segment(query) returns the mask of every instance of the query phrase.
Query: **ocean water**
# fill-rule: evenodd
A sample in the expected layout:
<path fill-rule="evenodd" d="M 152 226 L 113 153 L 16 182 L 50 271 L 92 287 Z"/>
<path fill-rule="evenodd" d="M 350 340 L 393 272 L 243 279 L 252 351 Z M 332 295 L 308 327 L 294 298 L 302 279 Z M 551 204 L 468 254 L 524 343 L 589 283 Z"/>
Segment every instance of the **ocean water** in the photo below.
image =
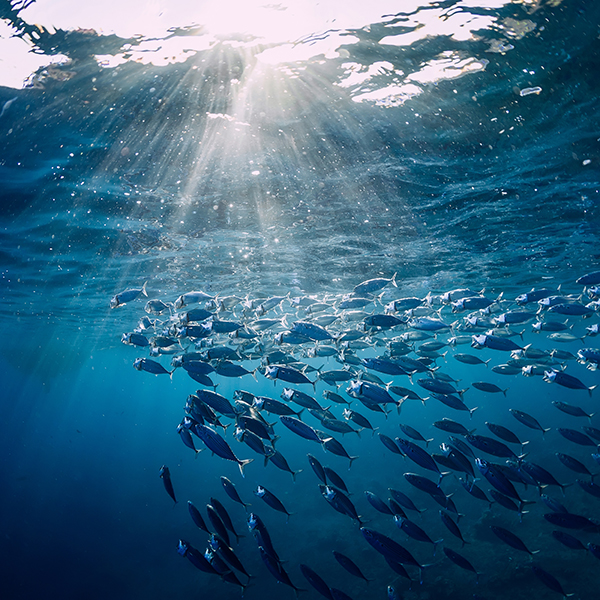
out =
<path fill-rule="evenodd" d="M 591 550 L 571 550 L 554 539 L 541 493 L 552 496 L 575 514 L 597 519 L 600 500 L 576 483 L 591 477 L 566 468 L 554 454 L 570 454 L 596 474 L 600 466 L 590 455 L 599 450 L 564 439 L 557 428 L 600 427 L 597 393 L 544 382 L 542 376 L 503 375 L 491 369 L 510 360 L 509 352 L 470 348 L 470 336 L 488 329 L 468 329 L 467 315 L 489 318 L 514 310 L 539 311 L 535 303 L 519 307 L 514 299 L 529 290 L 547 288 L 593 310 L 587 318 L 541 312 L 526 322 L 512 325 L 514 343 L 556 353 L 542 369 L 563 369 L 590 389 L 600 383 L 598 372 L 575 360 L 578 350 L 597 347 L 595 292 L 576 279 L 600 270 L 599 6 L 592 0 L 344 2 L 131 2 L 84 6 L 64 0 L 29 2 L 0 2 L 0 248 L 2 345 L 0 351 L 0 550 L 3 598 L 239 598 L 241 588 L 198 570 L 176 551 L 181 538 L 204 553 L 208 536 L 192 523 L 186 503 L 191 500 L 204 514 L 211 497 L 223 502 L 242 538 L 231 545 L 252 576 L 243 598 L 294 597 L 266 568 L 246 524 L 247 512 L 226 495 L 218 478 L 226 475 L 267 526 L 275 547 L 301 598 L 319 597 L 299 568 L 304 563 L 352 598 L 385 598 L 389 584 L 406 600 L 470 598 L 560 598 L 531 569 L 534 564 L 555 575 L 568 595 L 597 598 L 599 563 Z M 187 397 L 203 387 L 178 368 L 171 377 L 134 370 L 133 361 L 150 353 L 120 341 L 145 315 L 157 320 L 153 336 L 189 307 L 148 316 L 147 300 L 173 301 L 186 292 L 199 289 L 218 299 L 236 295 L 241 301 L 216 316 L 251 324 L 260 315 L 242 301 L 285 295 L 286 299 L 263 315 L 281 322 L 245 344 L 218 333 L 204 341 L 239 348 L 252 375 L 234 378 L 211 374 L 217 392 L 232 401 L 236 389 L 277 398 L 287 386 L 309 393 L 341 419 L 343 406 L 327 402 L 321 394 L 333 388 L 306 371 L 314 386 L 273 381 L 260 372 L 261 358 L 274 348 L 274 335 L 311 316 L 293 306 L 290 299 L 308 296 L 331 306 L 322 313 L 341 317 L 326 328 L 333 336 L 360 326 L 338 304 L 361 281 L 395 276 L 394 282 L 376 291 L 364 311 L 383 315 L 386 303 L 408 296 L 424 300 L 418 311 L 453 325 L 435 336 L 444 343 L 457 334 L 469 336 L 465 344 L 443 346 L 431 367 L 453 379 L 472 415 L 430 399 L 375 413 L 346 393 L 346 381 L 336 390 L 379 429 L 336 437 L 355 460 L 349 461 L 293 434 L 272 414 L 277 447 L 297 474 L 294 479 L 233 438 L 234 424 L 219 430 L 239 458 L 253 458 L 242 477 L 237 465 L 203 450 L 195 457 L 177 435 Z M 432 424 L 446 416 L 488 437 L 487 422 L 505 425 L 525 441 L 525 460 L 547 469 L 564 487 L 514 484 L 525 505 L 523 515 L 469 497 L 453 472 L 439 484 L 456 505 L 465 546 L 442 525 L 437 502 L 405 481 L 404 472 L 438 476 L 385 448 L 378 435 L 403 436 L 398 424 L 409 424 L 430 439 L 426 451 L 436 454 L 449 435 Z M 397 575 L 365 540 L 354 520 L 333 510 L 321 494 L 307 452 L 342 475 L 365 525 L 404 545 L 426 569 L 406 566 L 412 581 Z M 365 348 L 338 348 L 337 358 L 305 358 L 314 341 L 282 348 L 316 370 L 353 368 L 428 396 L 414 377 L 384 375 L 355 362 L 384 354 L 390 338 L 416 330 L 414 320 L 364 336 Z M 387 500 L 390 487 L 406 492 L 424 512 L 408 514 L 438 546 L 411 539 L 365 499 L 365 490 Z M 454 312 L 439 296 L 464 287 L 495 301 L 488 312 Z M 533 322 L 566 321 L 572 339 L 563 342 L 531 328 Z M 259 484 L 274 492 L 292 514 L 288 519 L 253 494 Z M 514 549 L 493 535 L 490 525 L 504 527 L 521 538 L 533 555 Z M 333 558 L 333 550 L 350 555 L 371 582 L 350 576 Z M 109 303 L 115 294 L 145 285 L 147 294 L 112 310 Z M 532 414 L 549 432 L 530 430 L 512 417 L 509 407 Z M 451 563 L 441 548 L 456 550 L 472 563 L 479 576 Z M 169 466 L 177 501 L 174 505 L 158 475 L 161 465 Z M 600 534 L 593 528 L 567 531 L 585 543 L 600 544 Z M 551 402 L 567 402 L 592 415 L 589 419 L 560 412 Z M 489 365 L 466 365 L 453 358 L 458 352 L 477 355 Z M 485 393 L 472 386 L 479 381 L 497 384 L 505 393 Z M 327 430 L 305 409 L 301 418 L 315 429 Z M 474 466 L 478 485 L 488 494 L 493 487 Z M 177 353 L 193 350 L 193 339 L 182 338 Z M 478 457 L 501 464 L 506 460 L 475 449 Z M 155 359 L 170 370 L 170 354 Z"/>

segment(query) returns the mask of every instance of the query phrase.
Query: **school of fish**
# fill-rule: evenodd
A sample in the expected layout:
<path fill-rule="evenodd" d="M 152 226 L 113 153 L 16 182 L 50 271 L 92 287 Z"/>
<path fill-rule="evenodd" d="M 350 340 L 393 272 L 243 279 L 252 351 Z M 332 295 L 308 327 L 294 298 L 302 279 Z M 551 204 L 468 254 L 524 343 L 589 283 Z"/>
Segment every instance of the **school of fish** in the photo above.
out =
<path fill-rule="evenodd" d="M 536 288 L 512 298 L 468 289 L 456 289 L 419 298 L 402 296 L 396 277 L 366 280 L 344 295 L 241 297 L 186 291 L 174 300 L 146 299 L 143 315 L 132 330 L 122 334 L 121 342 L 145 354 L 134 359 L 133 367 L 152 376 L 189 377 L 191 393 L 182 401 L 183 417 L 176 427 L 182 443 L 195 455 L 205 446 L 215 458 L 237 464 L 241 478 L 247 469 L 261 470 L 270 465 L 289 473 L 320 492 L 324 509 L 339 512 L 342 525 L 354 531 L 355 544 L 346 548 L 318 548 L 329 553 L 354 580 L 369 583 L 368 566 L 359 564 L 354 546 L 366 545 L 389 566 L 389 581 L 378 581 L 369 588 L 369 597 L 401 598 L 404 589 L 427 584 L 428 574 L 444 559 L 473 579 L 473 598 L 484 598 L 491 557 L 482 556 L 469 533 L 469 520 L 481 516 L 461 507 L 468 496 L 494 515 L 489 531 L 492 542 L 512 549 L 510 569 L 527 568 L 536 584 L 562 597 L 571 595 L 557 572 L 545 566 L 545 544 L 592 557 L 590 568 L 600 573 L 600 520 L 594 518 L 600 504 L 600 485 L 593 480 L 600 471 L 600 428 L 594 427 L 594 412 L 584 407 L 595 406 L 600 351 L 592 342 L 599 332 L 600 272 L 591 272 L 564 284 L 573 292 L 564 295 L 559 288 Z M 222 475 L 220 481 L 229 509 L 216 497 L 207 498 L 204 511 L 188 499 L 190 523 L 207 534 L 206 549 L 191 546 L 185 531 L 173 547 L 206 577 L 217 577 L 244 591 L 252 576 L 253 587 L 270 576 L 296 594 L 306 590 L 331 600 L 351 598 L 349 594 L 328 584 L 316 552 L 313 564 L 296 564 L 287 547 L 274 547 L 267 524 L 270 511 L 281 512 L 286 521 L 294 512 L 281 500 L 279 490 L 257 485 L 251 511 L 232 480 Z M 378 437 L 390 461 L 397 460 L 399 476 L 390 485 L 387 500 L 366 489 L 348 489 L 342 477 L 315 456 L 319 446 L 343 468 L 370 457 L 348 453 L 343 440 L 347 434 Z M 563 388 L 570 400 L 542 401 L 534 414 L 511 389 L 511 377 L 537 377 L 541 397 L 548 383 Z M 402 417 L 403 403 L 437 403 L 446 416 L 432 423 L 425 435 Z M 564 417 L 557 431 L 564 443 L 541 454 L 528 451 L 529 436 L 544 439 L 546 415 L 551 411 Z M 470 427 L 472 413 L 485 411 L 490 398 L 500 398 L 506 414 L 502 422 L 485 422 L 486 429 Z M 306 451 L 306 464 L 291 466 L 275 444 L 282 436 L 293 436 Z M 109 301 L 113 310 L 141 303 L 148 295 L 147 284 L 118 293 Z M 177 489 L 166 464 L 158 472 L 168 495 L 177 504 Z M 249 551 L 259 555 L 265 567 L 261 573 L 249 573 L 243 563 Z M 239 381 L 239 387 L 230 398 L 216 391 L 224 377 Z M 533 539 L 519 532 L 519 524 L 536 518 L 540 537 Z M 472 373 L 472 380 L 454 379 L 448 371 L 459 362 Z M 274 381 L 269 397 L 252 392 L 260 378 Z M 237 545 L 241 514 L 254 542 Z M 504 387 L 482 380 L 489 371 L 507 377 Z M 446 532 L 441 540 L 431 536 L 433 513 Z M 583 491 L 585 511 L 571 509 L 571 497 Z M 561 463 L 573 476 L 560 481 L 552 474 Z M 370 527 L 376 514 L 384 515 L 388 526 Z M 425 547 L 428 560 L 417 560 Z M 430 521 L 420 518 L 427 509 Z"/>

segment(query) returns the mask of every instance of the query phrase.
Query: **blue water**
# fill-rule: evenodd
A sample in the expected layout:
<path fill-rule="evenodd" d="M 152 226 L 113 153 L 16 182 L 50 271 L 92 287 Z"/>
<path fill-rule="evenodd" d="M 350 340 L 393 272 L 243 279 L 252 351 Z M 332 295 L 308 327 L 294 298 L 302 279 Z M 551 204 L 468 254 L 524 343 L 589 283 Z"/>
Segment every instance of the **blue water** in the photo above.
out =
<path fill-rule="evenodd" d="M 114 310 L 108 306 L 113 295 L 146 282 L 149 298 L 171 302 L 189 290 L 243 298 L 310 295 L 333 303 L 362 281 L 375 277 L 398 278 L 367 311 L 383 312 L 383 304 L 399 297 L 437 295 L 463 286 L 497 299 L 493 315 L 515 308 L 514 298 L 534 287 L 558 289 L 581 305 L 593 300 L 576 278 L 600 270 L 599 215 L 598 4 L 592 1 L 534 2 L 449 2 L 408 6 L 336 4 L 321 3 L 305 26 L 299 17 L 285 21 L 299 3 L 256 8 L 284 21 L 268 33 L 247 17 L 247 32 L 216 25 L 181 2 L 154 16 L 155 7 L 141 2 L 134 8 L 165 26 L 160 34 L 119 6 L 88 16 L 52 3 L 2 2 L 0 40 L 7 70 L 0 72 L 0 267 L 2 285 L 0 371 L 0 534 L 3 598 L 238 598 L 239 588 L 197 570 L 176 552 L 179 538 L 204 551 L 207 536 L 192 524 L 186 505 L 189 499 L 203 511 L 212 496 L 223 501 L 243 539 L 233 548 L 253 576 L 243 598 L 293 597 L 294 591 L 277 583 L 262 562 L 242 509 L 225 495 L 218 477 L 227 476 L 265 522 L 294 585 L 311 590 L 299 597 L 319 597 L 298 569 L 304 563 L 353 598 L 384 598 L 390 584 L 405 598 L 558 598 L 532 572 L 533 563 L 556 575 L 566 593 L 593 599 L 598 585 L 598 559 L 589 552 L 567 549 L 554 540 L 536 487 L 517 485 L 529 512 L 523 516 L 470 498 L 453 474 L 441 483 L 463 515 L 458 523 L 468 543 L 463 549 L 441 523 L 436 502 L 404 481 L 403 472 L 429 473 L 384 448 L 377 435 L 401 436 L 397 423 L 411 424 L 428 438 L 431 453 L 448 437 L 431 423 L 447 416 L 487 436 L 486 421 L 504 424 L 526 441 L 527 460 L 541 465 L 569 487 L 543 490 L 575 513 L 597 518 L 600 500 L 582 490 L 575 480 L 588 478 L 566 469 L 554 455 L 558 451 L 576 456 L 594 473 L 600 471 L 590 449 L 565 440 L 557 427 L 582 428 L 589 420 L 566 415 L 550 404 L 558 399 L 597 413 L 597 394 L 544 383 L 541 377 L 501 376 L 490 368 L 509 359 L 506 353 L 463 345 L 443 348 L 435 365 L 456 380 L 473 415 L 453 410 L 432 399 L 423 404 L 409 400 L 385 417 L 352 402 L 379 430 L 337 437 L 356 460 L 351 464 L 276 424 L 277 446 L 297 474 L 296 481 L 232 438 L 232 425 L 224 435 L 238 456 L 253 459 L 243 479 L 236 465 L 203 451 L 195 458 L 176 433 L 187 396 L 200 387 L 179 368 L 171 378 L 133 370 L 133 360 L 148 351 L 123 345 L 119 339 L 144 317 L 145 296 Z M 412 583 L 394 574 L 349 518 L 334 511 L 322 497 L 305 455 L 310 452 L 343 476 L 367 525 L 406 546 L 426 568 L 422 585 L 417 570 L 408 566 Z M 426 512 L 414 519 L 434 540 L 445 539 L 437 549 L 409 538 L 367 502 L 364 490 L 387 499 L 389 486 L 405 491 Z M 597 314 L 567 319 L 576 340 L 562 343 L 532 332 L 531 323 L 515 326 L 517 344 L 572 352 L 599 345 L 586 329 L 599 322 Z M 230 399 L 237 388 L 278 398 L 284 385 L 257 374 L 236 379 L 212 375 L 219 393 Z M 292 514 L 288 521 L 252 494 L 258 484 L 274 491 Z M 535 557 L 510 548 L 491 533 L 490 525 L 501 525 L 521 537 Z M 352 578 L 333 560 L 333 549 L 349 555 L 373 582 Z M 569 359 L 565 370 L 591 387 L 600 383 L 597 372 Z M 479 573 L 479 581 L 444 557 L 442 545 L 467 556 Z M 509 407 L 532 413 L 550 432 L 528 430 L 509 414 Z M 178 502 L 174 507 L 159 478 L 160 465 L 169 465 Z M 460 334 L 465 315 L 444 307 L 439 315 Z M 490 361 L 488 367 L 463 365 L 452 356 L 465 351 Z M 507 395 L 481 393 L 470 385 L 478 380 L 498 384 Z M 299 318 L 287 300 L 265 316 Z M 384 381 L 426 392 L 406 377 L 379 375 Z M 332 359 L 308 359 L 310 366 L 339 370 L 340 363 Z M 585 543 L 600 544 L 598 533 L 570 531 Z M 320 400 L 327 385 L 298 386 Z M 374 336 L 382 342 L 407 330 L 401 327 Z M 384 345 L 356 352 L 363 357 L 383 354 Z M 260 365 L 260 351 L 243 363 L 250 370 Z M 236 306 L 230 318 L 251 319 Z M 306 412 L 303 419 L 315 428 L 321 424 Z M 356 325 L 331 325 L 333 333 Z M 481 476 L 477 483 L 487 492 L 491 487 Z"/>

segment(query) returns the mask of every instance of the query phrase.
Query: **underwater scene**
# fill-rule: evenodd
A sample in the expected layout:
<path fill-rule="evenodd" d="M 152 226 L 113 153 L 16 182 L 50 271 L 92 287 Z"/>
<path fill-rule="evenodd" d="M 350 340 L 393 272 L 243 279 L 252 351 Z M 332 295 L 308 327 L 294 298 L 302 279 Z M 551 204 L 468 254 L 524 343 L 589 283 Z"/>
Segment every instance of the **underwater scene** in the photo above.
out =
<path fill-rule="evenodd" d="M 600 4 L 591 0 L 281 0 L 170 0 L 83 3 L 72 0 L 1 0 L 0 7 L 0 248 L 2 344 L 0 348 L 1 599 L 254 599 L 523 600 L 596 599 L 600 588 L 600 198 Z"/>

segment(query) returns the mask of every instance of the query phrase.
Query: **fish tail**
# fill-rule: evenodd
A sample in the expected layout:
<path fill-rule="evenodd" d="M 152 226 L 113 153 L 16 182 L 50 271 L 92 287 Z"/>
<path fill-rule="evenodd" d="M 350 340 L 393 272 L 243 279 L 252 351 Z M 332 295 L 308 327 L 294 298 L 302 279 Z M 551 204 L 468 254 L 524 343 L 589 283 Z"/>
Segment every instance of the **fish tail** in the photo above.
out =
<path fill-rule="evenodd" d="M 148 297 L 148 292 L 147 294 L 146 288 L 148 281 L 145 281 L 142 288 L 142 294 L 147 297 Z"/>
<path fill-rule="evenodd" d="M 238 460 L 238 464 L 242 477 L 245 477 L 244 472 L 244 468 L 247 464 L 252 463 L 254 459 L 250 458 L 252 459 L 244 459 Z"/>

